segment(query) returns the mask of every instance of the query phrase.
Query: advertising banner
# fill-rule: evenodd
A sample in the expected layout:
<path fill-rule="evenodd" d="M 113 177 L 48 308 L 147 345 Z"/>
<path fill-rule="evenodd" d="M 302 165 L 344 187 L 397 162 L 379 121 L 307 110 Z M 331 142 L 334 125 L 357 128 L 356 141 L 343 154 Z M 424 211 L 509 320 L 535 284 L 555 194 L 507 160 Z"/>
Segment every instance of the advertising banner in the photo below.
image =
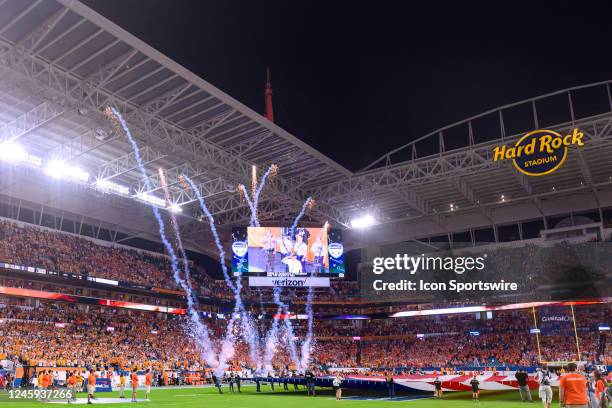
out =
<path fill-rule="evenodd" d="M 304 287 L 330 287 L 330 278 L 326 277 L 293 277 L 289 276 L 269 277 L 254 277 L 252 275 L 249 279 L 249 287 L 293 287 L 297 288 Z"/>
<path fill-rule="evenodd" d="M 112 391 L 111 380 L 108 378 L 97 378 L 96 381 L 96 392 L 110 392 Z"/>

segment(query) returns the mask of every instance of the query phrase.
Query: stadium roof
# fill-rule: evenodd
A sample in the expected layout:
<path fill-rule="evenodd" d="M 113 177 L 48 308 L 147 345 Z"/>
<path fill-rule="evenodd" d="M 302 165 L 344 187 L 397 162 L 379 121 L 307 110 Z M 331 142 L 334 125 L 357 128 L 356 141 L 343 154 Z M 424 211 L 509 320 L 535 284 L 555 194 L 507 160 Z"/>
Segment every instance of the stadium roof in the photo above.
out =
<path fill-rule="evenodd" d="M 0 141 L 19 142 L 30 154 L 79 166 L 89 172 L 94 180 L 106 180 L 131 187 L 132 191 L 163 196 L 157 169 L 166 168 L 173 204 L 183 207 L 182 230 L 189 247 L 206 251 L 209 244 L 207 224 L 198 222 L 194 194 L 182 190 L 177 177 L 184 173 L 196 181 L 219 226 L 246 224 L 250 217 L 248 206 L 235 191 L 238 183 L 250 184 L 252 164 L 261 171 L 273 163 L 279 165 L 279 174 L 271 180 L 262 198 L 260 215 L 265 219 L 289 221 L 309 195 L 317 202 L 310 216 L 313 222 L 331 221 L 334 225 L 348 227 L 352 218 L 371 211 L 382 225 L 366 233 L 354 232 L 346 234 L 349 248 L 373 242 L 388 242 L 533 218 L 574 210 L 601 208 L 612 205 L 612 144 L 610 82 L 574 88 L 496 109 L 441 129 L 390 153 L 363 171 L 354 174 L 79 2 L 72 0 L 0 0 L 0 124 Z M 34 219 L 43 221 L 43 214 L 80 218 L 79 230 L 84 223 L 137 237 L 157 240 L 156 225 L 145 207 L 134 199 L 96 192 L 88 185 L 55 182 L 34 170 L 3 167 L 0 179 L 2 200 L 34 211 Z M 564 132 L 575 125 L 585 130 L 588 145 L 570 158 L 560 170 L 542 179 L 522 177 L 511 167 L 492 162 L 492 145 L 513 141 L 524 131 L 547 126 Z M 146 191 L 128 141 L 115 132 L 102 112 L 109 104 L 121 110 L 137 139 L 154 189 Z"/>
<path fill-rule="evenodd" d="M 0 1 L 0 39 L 2 79 L 2 97 L 0 119 L 9 127 L 2 140 L 18 141 L 27 146 L 29 153 L 70 163 L 76 162 L 97 178 L 132 186 L 137 192 L 145 190 L 127 139 L 114 134 L 102 111 L 108 104 L 117 107 L 124 115 L 137 138 L 155 189 L 148 193 L 161 194 L 157 167 L 167 168 L 173 203 L 182 205 L 193 202 L 194 196 L 183 191 L 178 184 L 177 175 L 185 174 L 196 180 L 219 225 L 248 222 L 248 209 L 236 193 L 237 183 L 250 184 L 251 164 L 257 164 L 262 169 L 274 162 L 283 172 L 268 185 L 261 213 L 269 217 L 281 217 L 286 212 L 299 209 L 305 197 L 300 187 L 313 178 L 336 179 L 348 176 L 349 171 L 104 18 L 79 2 L 62 0 Z M 28 173 L 28 182 L 16 182 L 13 174 L 9 195 L 34 203 L 65 210 L 110 224 L 145 232 L 150 221 L 141 219 L 137 213 L 148 213 L 125 202 L 92 201 L 90 193 L 81 189 L 51 193 L 46 181 L 36 185 Z M 322 204 L 315 209 L 327 220 L 339 217 Z"/>

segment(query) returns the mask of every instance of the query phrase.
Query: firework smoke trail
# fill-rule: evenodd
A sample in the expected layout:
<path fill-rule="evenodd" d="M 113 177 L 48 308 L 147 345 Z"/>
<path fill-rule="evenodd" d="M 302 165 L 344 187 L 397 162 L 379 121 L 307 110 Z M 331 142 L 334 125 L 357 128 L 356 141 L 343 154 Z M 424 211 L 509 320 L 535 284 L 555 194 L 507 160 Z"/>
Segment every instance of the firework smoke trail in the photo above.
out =
<path fill-rule="evenodd" d="M 251 211 L 251 216 L 250 225 L 253 226 L 258 226 L 259 223 L 256 217 L 257 211 L 252 200 L 251 200 L 249 196 L 246 188 L 244 185 L 240 184 L 239 186 L 238 184 L 238 189 L 243 195 Z"/>
<path fill-rule="evenodd" d="M 314 291 L 311 285 L 308 290 L 306 306 L 306 313 L 308 317 L 306 338 L 302 344 L 301 353 L 300 369 L 305 369 L 309 366 L 311 353 L 312 353 L 312 341 L 313 335 L 314 317 L 312 305 L 314 298 Z M 322 235 L 326 233 L 329 227 L 329 223 L 326 221 L 320 233 Z"/>
<path fill-rule="evenodd" d="M 271 327 L 266 337 L 265 341 L 265 345 L 263 363 L 263 367 L 268 371 L 272 370 L 272 360 L 277 350 L 278 338 L 278 331 L 279 321 L 281 317 L 282 309 L 282 305 L 277 301 L 277 310 L 275 315 L 273 315 L 273 319 Z M 280 291 L 276 286 L 274 289 L 274 293 L 275 301 L 280 295 Z"/>
<path fill-rule="evenodd" d="M 257 218 L 257 209 L 259 202 L 259 198 L 262 191 L 266 183 L 267 179 L 270 175 L 276 174 L 278 169 L 278 165 L 272 164 L 264 174 L 261 179 L 259 185 L 256 190 L 252 199 L 253 205 L 252 220 L 258 228 L 260 226 L 259 222 Z"/>
<path fill-rule="evenodd" d="M 184 189 L 188 190 L 188 185 L 195 194 L 201 209 L 208 220 L 213 237 L 217 248 L 219 252 L 220 264 L 226 284 L 231 288 L 234 293 L 236 293 L 236 288 L 230 278 L 225 261 L 225 253 L 212 215 L 206 205 L 195 183 L 187 176 L 183 174 L 179 178 Z"/>
<path fill-rule="evenodd" d="M 193 303 L 197 306 L 198 302 L 197 297 L 193 295 L 193 291 L 190 274 L 189 261 L 181 239 L 177 220 L 174 212 L 170 211 L 170 219 L 175 238 L 176 244 L 183 261 L 184 280 L 189 290 L 190 295 L 188 301 Z M 158 171 L 163 192 L 166 200 L 167 206 L 171 205 L 170 196 L 166 177 L 162 168 L 159 168 Z"/>
<path fill-rule="evenodd" d="M 252 167 L 251 198 L 250 199 L 244 186 L 239 186 L 251 210 L 250 226 L 261 226 L 258 220 L 257 211 L 258 202 L 255 204 L 255 200 L 259 198 L 258 191 L 262 191 L 258 187 L 257 172 L 257 168 L 254 164 Z M 262 292 L 259 287 L 258 290 L 260 305 L 260 313 L 263 319 L 266 314 L 264 305 Z M 276 171 L 277 167 L 275 165 L 271 165 L 262 178 L 261 185 L 262 189 L 269 174 Z"/>
<path fill-rule="evenodd" d="M 308 291 L 306 306 L 306 312 L 308 317 L 307 330 L 307 334 L 301 348 L 301 357 L 300 364 L 297 366 L 302 370 L 307 369 L 310 364 L 310 359 L 312 348 L 313 328 L 314 324 L 312 304 L 314 297 L 314 291 L 311 285 Z"/>
<path fill-rule="evenodd" d="M 235 341 L 234 329 L 235 321 L 239 317 L 241 321 L 242 331 L 249 345 L 250 355 L 253 360 L 259 365 L 258 340 L 256 335 L 250 322 L 251 318 L 250 314 L 245 309 L 241 298 L 242 282 L 237 278 L 235 286 L 231 280 L 225 262 L 225 253 L 216 228 L 213 217 L 206 205 L 203 198 L 194 182 L 187 175 L 181 175 L 180 179 L 183 183 L 183 188 L 187 190 L 187 184 L 194 191 L 199 203 L 201 209 L 208 220 L 211 231 L 216 245 L 219 252 L 220 262 L 225 281 L 234 293 L 235 299 L 235 308 L 227 327 L 225 339 L 224 338 L 219 359 L 219 365 L 218 370 L 224 369 L 227 362 L 234 354 L 234 349 L 233 345 Z"/>
<path fill-rule="evenodd" d="M 259 300 L 262 319 L 265 318 L 266 314 L 265 303 L 264 305 L 263 297 L 263 293 L 260 287 L 257 288 Z"/>
<path fill-rule="evenodd" d="M 263 190 L 267 178 L 272 174 L 276 173 L 278 167 L 273 163 L 264 174 L 260 183 L 255 193 L 252 201 L 248 198 L 248 193 L 244 185 L 239 185 L 238 188 L 243 194 L 251 210 L 251 225 L 260 226 L 257 216 L 256 209 L 258 205 L 260 195 Z M 276 350 L 278 339 L 278 319 L 274 319 L 270 331 L 266 337 L 264 355 L 264 367 L 269 367 Z M 297 351 L 293 334 L 293 327 L 291 323 L 288 319 L 284 319 L 285 327 L 288 333 L 290 351 L 291 357 L 296 366 L 300 367 L 300 361 L 297 355 Z M 295 230 L 299 222 L 304 215 L 307 209 L 312 208 L 314 201 L 311 197 L 308 197 L 303 204 L 291 227 L 291 239 L 294 240 Z M 284 309 L 288 312 L 288 307 L 279 299 L 283 288 L 274 288 L 274 299 L 278 309 L 277 314 Z M 253 187 L 255 184 L 256 174 L 254 171 L 253 176 Z M 313 290 L 309 287 L 309 293 Z M 312 317 L 312 313 L 308 316 Z M 310 350 L 309 346 L 306 350 Z M 307 360 L 310 360 L 308 355 Z"/>
<path fill-rule="evenodd" d="M 300 361 L 297 354 L 297 349 L 295 346 L 294 333 L 292 323 L 288 318 L 289 310 L 288 306 L 281 301 L 280 296 L 282 292 L 282 288 L 274 287 L 273 292 L 274 300 L 277 306 L 277 311 L 270 330 L 266 338 L 264 361 L 264 367 L 269 370 L 272 368 L 271 362 L 277 350 L 278 339 L 279 335 L 279 321 L 281 317 L 280 314 L 284 312 L 286 316 L 282 319 L 284 322 L 288 338 L 288 342 L 290 349 L 290 356 L 296 367 L 299 365 Z"/>
<path fill-rule="evenodd" d="M 297 349 L 295 343 L 293 326 L 289 318 L 285 318 L 284 323 L 288 338 L 288 342 L 290 354 L 290 356 L 294 364 L 298 367 L 300 366 L 300 359 L 298 358 Z M 282 293 L 282 288 L 275 287 L 274 296 L 274 300 L 277 305 L 279 309 L 283 309 L 286 315 L 289 315 L 289 310 L 288 306 L 282 301 L 280 297 Z"/>
<path fill-rule="evenodd" d="M 314 200 L 310 197 L 308 197 L 303 204 L 301 209 L 300 211 L 294 220 L 290 230 L 291 232 L 291 239 L 294 240 L 295 236 L 295 230 L 297 227 L 297 225 L 301 219 L 305 214 L 306 209 L 312 208 L 314 204 Z"/>
<path fill-rule="evenodd" d="M 301 362 L 298 356 L 294 338 L 294 333 L 292 324 L 289 319 L 284 319 L 284 323 L 288 336 L 288 341 L 291 358 L 296 366 L 296 367 L 300 367 Z M 308 208 L 312 208 L 314 201 L 310 196 L 305 201 L 300 211 L 293 221 L 291 228 L 291 236 L 292 242 L 295 242 L 295 229 Z M 287 314 L 289 311 L 288 306 L 281 301 L 282 288 L 276 287 L 274 289 L 274 301 L 280 310 L 284 309 Z M 309 294 L 312 289 L 312 287 L 309 287 Z M 276 333 L 276 339 L 278 336 Z"/>
<path fill-rule="evenodd" d="M 190 290 L 180 276 L 178 266 L 178 260 L 176 254 L 165 233 L 165 225 L 159 210 L 156 206 L 151 204 L 150 206 L 157 221 L 161 240 L 170 257 L 173 276 L 177 284 L 185 291 L 188 302 L 189 317 L 196 331 L 194 338 L 201 342 L 200 346 L 203 351 L 203 358 L 210 364 L 217 364 L 217 357 L 214 352 L 210 339 L 207 327 L 201 322 L 196 310 L 192 307 L 193 297 Z M 115 108 L 109 107 L 105 110 L 106 116 L 113 122 L 119 133 L 123 132 L 127 137 L 131 146 L 145 185 L 145 187 L 149 192 L 152 188 L 141 157 L 139 148 L 121 114 Z"/>
<path fill-rule="evenodd" d="M 257 188 L 258 184 L 257 177 L 257 169 L 256 165 L 252 165 L 252 170 L 251 192 L 253 198 L 253 200 L 256 195 Z M 257 218 L 257 208 L 255 205 L 254 208 L 255 212 L 252 212 L 251 219 L 251 225 L 252 227 L 254 223 Z"/>

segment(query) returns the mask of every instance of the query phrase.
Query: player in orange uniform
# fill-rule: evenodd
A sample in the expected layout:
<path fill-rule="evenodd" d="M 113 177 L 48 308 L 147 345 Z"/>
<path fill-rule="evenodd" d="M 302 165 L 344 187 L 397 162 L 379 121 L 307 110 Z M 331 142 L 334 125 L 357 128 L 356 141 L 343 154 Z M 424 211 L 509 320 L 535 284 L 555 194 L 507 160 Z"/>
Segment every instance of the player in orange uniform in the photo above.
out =
<path fill-rule="evenodd" d="M 70 372 L 67 381 L 68 388 L 69 392 L 67 398 L 67 402 L 70 403 L 75 400 L 76 400 L 77 384 L 77 379 L 74 373 L 75 372 Z"/>
<path fill-rule="evenodd" d="M 146 373 L 145 380 L 145 385 L 146 393 L 145 397 L 147 401 L 150 401 L 150 393 L 152 382 L 152 378 L 151 371 L 149 368 Z"/>
<path fill-rule="evenodd" d="M 88 376 L 87 381 L 87 389 L 88 397 L 87 395 L 88 400 L 87 404 L 92 404 L 91 399 L 94 399 L 94 395 L 96 386 L 96 378 L 94 369 L 92 368 Z"/>
<path fill-rule="evenodd" d="M 50 369 L 43 377 L 43 388 L 50 391 L 49 392 L 45 397 L 45 401 L 49 401 L 50 392 L 52 389 L 53 381 L 53 377 L 52 372 Z"/>
<path fill-rule="evenodd" d="M 139 383 L 138 376 L 135 369 L 134 369 L 131 375 L 132 389 L 132 402 L 136 402 L 136 399 L 138 384 Z"/>
<path fill-rule="evenodd" d="M 42 397 L 44 394 L 44 390 L 46 390 L 47 386 L 47 382 L 46 371 L 44 370 L 39 373 L 38 372 L 37 381 L 38 387 L 42 390 L 38 398 L 39 401 L 42 401 Z"/>

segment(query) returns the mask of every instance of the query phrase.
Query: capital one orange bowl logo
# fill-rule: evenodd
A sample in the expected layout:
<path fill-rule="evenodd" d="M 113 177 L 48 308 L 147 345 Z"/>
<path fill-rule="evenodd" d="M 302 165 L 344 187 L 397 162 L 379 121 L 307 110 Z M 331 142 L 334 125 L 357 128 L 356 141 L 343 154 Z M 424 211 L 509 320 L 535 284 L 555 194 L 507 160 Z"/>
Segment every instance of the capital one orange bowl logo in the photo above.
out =
<path fill-rule="evenodd" d="M 567 158 L 569 146 L 575 146 L 580 147 L 584 146 L 583 133 L 577 129 L 566 135 L 562 135 L 558 132 L 546 129 L 538 129 L 530 132 L 526 134 L 517 141 L 514 146 L 507 146 L 503 145 L 495 147 L 493 161 L 499 161 L 512 159 L 515 168 L 522 173 L 529 176 L 541 176 L 552 173 L 561 167 Z"/>

